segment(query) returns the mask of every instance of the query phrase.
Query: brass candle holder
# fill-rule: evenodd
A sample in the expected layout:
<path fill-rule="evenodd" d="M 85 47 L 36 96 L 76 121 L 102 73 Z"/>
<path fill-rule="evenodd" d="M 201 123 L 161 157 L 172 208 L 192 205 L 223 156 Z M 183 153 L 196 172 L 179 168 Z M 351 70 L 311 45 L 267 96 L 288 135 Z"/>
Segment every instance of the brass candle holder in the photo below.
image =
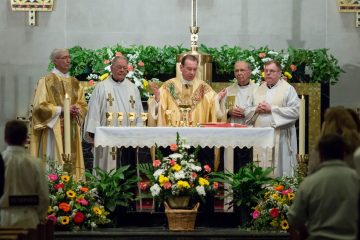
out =
<path fill-rule="evenodd" d="M 124 113 L 122 112 L 118 112 L 117 114 L 118 126 L 121 127 L 122 125 L 123 120 L 124 116 Z"/>
<path fill-rule="evenodd" d="M 136 112 L 128 112 L 128 119 L 130 123 L 130 125 L 129 123 L 130 127 L 134 127 L 134 125 L 136 118 Z"/>
<path fill-rule="evenodd" d="M 68 154 L 62 153 L 63 167 L 63 171 L 67 173 L 68 173 L 69 176 L 72 176 L 73 172 L 73 165 L 72 163 L 71 154 Z"/>
<path fill-rule="evenodd" d="M 298 164 L 298 172 L 300 176 L 304 178 L 305 177 L 307 176 L 308 168 L 309 156 L 311 155 L 307 154 L 297 154 L 296 157 Z"/>
<path fill-rule="evenodd" d="M 140 116 L 142 120 L 142 126 L 145 127 L 147 126 L 146 122 L 148 118 L 148 113 L 144 112 L 143 111 L 140 115 Z"/>
<path fill-rule="evenodd" d="M 111 112 L 106 112 L 106 126 L 110 127 L 112 124 L 113 117 L 113 113 Z"/>

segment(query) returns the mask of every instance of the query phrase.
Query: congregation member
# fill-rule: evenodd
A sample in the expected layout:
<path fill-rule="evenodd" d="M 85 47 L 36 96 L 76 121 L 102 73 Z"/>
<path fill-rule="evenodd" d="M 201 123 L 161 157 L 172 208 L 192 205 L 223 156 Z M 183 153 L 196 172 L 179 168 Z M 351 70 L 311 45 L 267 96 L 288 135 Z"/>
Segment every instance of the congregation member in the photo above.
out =
<path fill-rule="evenodd" d="M 254 148 L 254 158 L 261 160 L 260 166 L 265 167 L 273 167 L 275 176 L 292 176 L 294 168 L 296 164 L 297 144 L 297 140 L 295 124 L 299 116 L 299 98 L 294 88 L 286 81 L 282 79 L 282 72 L 281 65 L 272 59 L 264 64 L 264 72 L 265 82 L 259 86 L 252 96 L 249 102 L 249 108 L 246 109 L 245 114 L 247 118 L 247 123 L 256 127 L 271 127 L 275 129 L 275 141 L 274 154 L 269 150 L 265 151 L 261 149 Z"/>
<path fill-rule="evenodd" d="M 297 240 L 300 235 L 301 239 L 332 239 L 336 240 L 343 239 L 356 239 L 357 233 L 358 208 L 359 188 L 359 178 L 355 170 L 351 169 L 343 160 L 346 148 L 346 143 L 340 135 L 333 133 L 321 136 L 317 146 L 320 156 L 320 163 L 318 171 L 304 179 L 301 183 L 296 194 L 294 201 L 289 210 L 288 215 L 289 224 L 291 229 L 291 235 Z"/>
<path fill-rule="evenodd" d="M 360 166 L 355 165 L 353 155 L 355 151 L 360 145 L 360 136 L 358 130 L 357 115 L 353 115 L 349 110 L 341 106 L 333 107 L 327 109 L 324 116 L 324 121 L 322 124 L 321 135 L 324 135 L 332 133 L 336 133 L 342 136 L 345 143 L 345 151 L 344 160 L 348 165 L 350 167 L 356 169 L 360 175 Z M 318 149 L 314 149 L 310 154 L 308 166 L 308 173 L 309 175 L 315 172 L 320 166 L 320 157 Z"/>
<path fill-rule="evenodd" d="M 234 73 L 236 80 L 233 84 L 219 92 L 219 93 L 216 97 L 215 104 L 216 116 L 221 122 L 225 122 L 245 124 L 245 109 L 249 100 L 254 92 L 257 88 L 257 85 L 250 80 L 251 70 L 250 64 L 244 61 L 237 61 L 234 65 Z M 252 161 L 252 148 L 246 148 L 241 149 L 238 147 L 236 147 L 233 152 L 234 156 L 234 169 L 237 170 Z M 235 97 L 234 105 L 231 109 L 227 109 L 226 103 L 229 96 Z"/>
<path fill-rule="evenodd" d="M 174 126 L 180 121 L 181 117 L 179 109 L 180 105 L 187 105 L 191 107 L 190 118 L 193 124 L 201 123 L 216 122 L 216 118 L 214 101 L 216 96 L 216 92 L 209 85 L 199 78 L 197 77 L 198 65 L 198 60 L 196 56 L 188 54 L 184 56 L 181 60 L 180 68 L 181 76 L 168 80 L 158 89 L 155 85 L 150 85 L 154 91 L 154 98 L 150 99 L 148 103 L 149 105 L 149 113 L 151 113 L 151 117 L 156 121 L 157 126 L 169 126 L 169 119 L 166 115 L 167 112 L 171 112 L 171 125 Z"/>
<path fill-rule="evenodd" d="M 70 76 L 69 71 L 71 60 L 68 49 L 56 49 L 52 51 L 50 58 L 55 67 L 51 72 L 40 79 L 37 84 L 33 100 L 30 149 L 32 155 L 62 164 L 62 155 L 64 152 L 64 101 L 66 93 L 70 101 L 71 135 L 71 161 L 73 165 L 73 173 L 76 178 L 81 178 L 84 170 L 84 163 L 81 139 L 80 129 L 87 111 L 87 106 L 83 90 L 76 78 Z"/>
<path fill-rule="evenodd" d="M 112 60 L 111 69 L 111 75 L 106 79 L 96 85 L 89 102 L 89 110 L 85 120 L 84 129 L 85 134 L 84 137 L 87 142 L 94 143 L 95 133 L 96 127 L 105 126 L 119 126 L 118 113 L 122 113 L 123 115 L 122 126 L 129 126 L 130 122 L 128 118 L 128 113 L 134 112 L 137 114 L 133 125 L 140 126 L 142 125 L 140 114 L 143 110 L 139 91 L 135 84 L 126 78 L 128 71 L 128 60 L 122 56 L 117 56 Z M 108 171 L 122 165 L 135 165 L 134 149 L 130 148 L 113 149 L 108 147 L 96 147 L 94 153 L 94 167 L 99 167 L 104 170 Z M 115 160 L 113 156 L 115 150 L 116 158 Z"/>
<path fill-rule="evenodd" d="M 27 142 L 27 137 L 28 131 L 26 125 L 20 121 L 14 120 L 6 123 L 5 130 L 5 141 L 8 145 L 2 153 L 5 167 L 4 192 L 0 200 L 0 227 L 27 228 L 36 228 L 38 224 L 46 218 L 49 202 L 49 193 L 47 181 L 44 169 L 40 159 L 30 155 L 24 146 Z M 28 205 L 17 204 L 15 203 L 27 202 Z"/>

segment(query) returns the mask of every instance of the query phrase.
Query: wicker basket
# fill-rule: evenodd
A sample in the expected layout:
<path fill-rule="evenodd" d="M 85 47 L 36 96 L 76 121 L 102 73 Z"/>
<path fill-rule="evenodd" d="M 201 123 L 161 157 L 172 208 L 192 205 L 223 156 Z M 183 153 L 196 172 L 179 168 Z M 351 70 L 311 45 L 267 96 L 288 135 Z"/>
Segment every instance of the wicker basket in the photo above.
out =
<path fill-rule="evenodd" d="M 194 229 L 197 213 L 200 203 L 196 204 L 193 209 L 189 210 L 179 209 L 171 209 L 166 202 L 164 202 L 165 208 L 165 212 L 167 216 L 169 228 L 169 230 L 174 231 L 190 231 L 194 230 Z"/>

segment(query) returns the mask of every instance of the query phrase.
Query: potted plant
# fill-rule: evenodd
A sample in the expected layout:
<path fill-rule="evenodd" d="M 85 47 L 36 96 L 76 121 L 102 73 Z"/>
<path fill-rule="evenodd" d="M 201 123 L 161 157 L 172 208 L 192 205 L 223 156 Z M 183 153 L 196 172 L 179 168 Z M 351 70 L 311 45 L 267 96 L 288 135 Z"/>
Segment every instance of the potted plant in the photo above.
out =
<path fill-rule="evenodd" d="M 177 133 L 176 143 L 170 145 L 170 148 L 173 153 L 166 157 L 162 157 L 159 153 L 157 159 L 153 161 L 152 166 L 144 164 L 140 165 L 140 171 L 144 172 L 151 183 L 149 184 L 151 195 L 160 203 L 164 202 L 166 208 L 165 212 L 170 213 L 179 212 L 172 209 L 181 209 L 180 212 L 185 214 L 184 210 L 191 211 L 187 213 L 192 213 L 196 212 L 199 205 L 197 201 L 205 201 L 206 196 L 215 192 L 218 187 L 218 183 L 213 181 L 209 174 L 211 171 L 210 165 L 203 165 L 196 160 L 196 149 L 194 153 L 189 153 L 190 145 L 187 145 L 185 139 L 181 139 Z M 171 224 L 169 224 L 171 230 L 191 230 L 191 227 L 184 229 L 181 227 L 178 229 L 171 228 Z M 189 206 L 189 202 L 196 203 L 195 207 Z M 170 223 L 170 217 L 168 213 L 168 219 Z M 195 219 L 193 219 L 192 229 Z"/>
<path fill-rule="evenodd" d="M 129 165 L 121 167 L 117 169 L 113 169 L 108 172 L 103 170 L 98 167 L 94 169 L 94 175 L 86 170 L 85 174 L 87 181 L 92 188 L 97 189 L 97 194 L 102 197 L 105 209 L 111 213 L 109 217 L 113 219 L 113 224 L 117 224 L 117 216 L 122 213 L 128 209 L 130 204 L 135 200 L 135 190 L 137 185 L 138 179 L 136 174 L 135 169 L 129 169 Z"/>
<path fill-rule="evenodd" d="M 271 168 L 262 169 L 264 168 L 259 167 L 252 163 L 249 164 L 239 169 L 239 171 L 234 173 L 228 172 L 215 172 L 211 173 L 215 181 L 221 182 L 226 184 L 231 187 L 225 192 L 224 197 L 231 197 L 232 201 L 229 203 L 229 207 L 235 207 L 236 210 L 240 212 L 242 225 L 244 225 L 250 221 L 251 207 L 255 205 L 262 197 L 265 191 L 265 186 L 271 183 L 273 179 L 269 176 L 272 172 Z"/>

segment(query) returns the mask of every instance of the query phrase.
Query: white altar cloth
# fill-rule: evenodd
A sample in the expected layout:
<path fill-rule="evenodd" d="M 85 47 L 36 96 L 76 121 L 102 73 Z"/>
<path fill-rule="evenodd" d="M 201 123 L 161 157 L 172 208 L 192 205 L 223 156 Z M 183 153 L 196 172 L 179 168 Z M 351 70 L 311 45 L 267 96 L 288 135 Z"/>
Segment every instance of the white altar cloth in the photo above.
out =
<path fill-rule="evenodd" d="M 254 128 L 250 127 L 246 128 L 209 128 L 199 127 L 195 128 L 189 127 L 97 127 L 95 134 L 95 146 L 110 147 L 119 147 L 123 146 L 128 147 L 130 146 L 135 147 L 149 147 L 157 145 L 165 147 L 176 142 L 176 133 L 178 132 L 181 138 L 186 139 L 186 143 L 192 146 L 209 147 L 223 147 L 227 148 L 244 147 L 257 147 L 270 148 L 274 147 L 274 129 L 269 127 L 263 128 Z"/>

